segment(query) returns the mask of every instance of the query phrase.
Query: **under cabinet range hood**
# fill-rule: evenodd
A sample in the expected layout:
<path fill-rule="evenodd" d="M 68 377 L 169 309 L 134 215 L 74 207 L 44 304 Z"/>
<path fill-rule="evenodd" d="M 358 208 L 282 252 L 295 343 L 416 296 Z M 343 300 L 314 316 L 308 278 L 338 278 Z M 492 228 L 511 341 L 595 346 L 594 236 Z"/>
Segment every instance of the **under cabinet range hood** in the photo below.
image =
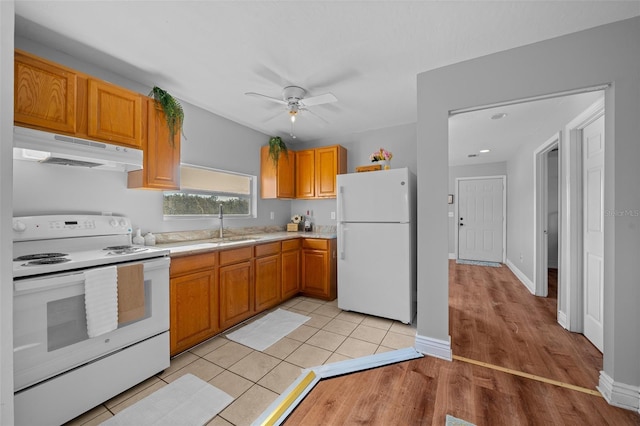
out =
<path fill-rule="evenodd" d="M 142 169 L 143 152 L 139 149 L 114 145 L 102 142 L 83 139 L 26 128 L 14 126 L 14 159 L 36 161 L 41 163 L 85 167 L 102 170 L 123 171 Z"/>

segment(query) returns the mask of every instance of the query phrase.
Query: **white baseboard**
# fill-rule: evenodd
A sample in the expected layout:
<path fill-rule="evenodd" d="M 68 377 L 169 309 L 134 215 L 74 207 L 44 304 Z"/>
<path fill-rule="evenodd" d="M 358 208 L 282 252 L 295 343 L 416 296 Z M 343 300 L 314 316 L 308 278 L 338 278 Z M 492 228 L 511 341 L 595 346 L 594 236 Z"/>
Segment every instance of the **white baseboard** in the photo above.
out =
<path fill-rule="evenodd" d="M 449 253 L 448 255 L 448 259 L 453 260 L 457 259 L 456 253 Z"/>
<path fill-rule="evenodd" d="M 523 284 L 530 292 L 530 293 L 535 295 L 535 286 L 531 280 L 521 271 L 516 267 L 514 263 L 507 259 L 506 264 L 509 268 L 514 274 Z"/>
<path fill-rule="evenodd" d="M 558 311 L 557 314 L 557 321 L 564 329 L 568 329 L 566 313 L 562 311 Z"/>
<path fill-rule="evenodd" d="M 424 336 L 416 335 L 415 342 L 415 349 L 424 354 L 450 361 L 452 361 L 451 338 L 447 341 L 435 339 Z"/>
<path fill-rule="evenodd" d="M 633 411 L 640 412 L 640 387 L 626 384 L 614 381 L 608 374 L 603 371 L 600 372 L 599 384 L 597 388 L 609 404 L 615 406 Z"/>

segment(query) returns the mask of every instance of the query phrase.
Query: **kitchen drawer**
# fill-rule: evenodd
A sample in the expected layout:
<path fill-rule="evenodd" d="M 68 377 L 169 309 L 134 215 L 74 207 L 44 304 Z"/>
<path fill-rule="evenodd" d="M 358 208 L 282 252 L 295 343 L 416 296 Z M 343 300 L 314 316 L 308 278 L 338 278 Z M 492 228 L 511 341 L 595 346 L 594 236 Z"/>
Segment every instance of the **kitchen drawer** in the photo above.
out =
<path fill-rule="evenodd" d="M 210 252 L 201 254 L 191 255 L 181 257 L 171 258 L 170 269 L 170 276 L 172 277 L 194 272 L 199 270 L 210 269 L 214 268 L 217 262 L 216 263 L 217 252 Z"/>
<path fill-rule="evenodd" d="M 255 257 L 260 257 L 268 255 L 276 254 L 280 253 L 281 249 L 281 241 L 256 245 L 255 248 Z"/>
<path fill-rule="evenodd" d="M 303 248 L 307 249 L 322 250 L 328 250 L 329 246 L 329 240 L 323 239 L 313 239 L 305 238 L 302 244 Z"/>
<path fill-rule="evenodd" d="M 222 251 L 219 253 L 220 257 L 219 259 L 220 265 L 224 265 L 236 263 L 242 261 L 248 260 L 252 258 L 253 248 L 252 246 L 244 247 Z"/>
<path fill-rule="evenodd" d="M 301 239 L 297 238 L 293 239 L 291 239 L 282 241 L 282 252 L 287 251 L 300 249 L 301 245 Z"/>

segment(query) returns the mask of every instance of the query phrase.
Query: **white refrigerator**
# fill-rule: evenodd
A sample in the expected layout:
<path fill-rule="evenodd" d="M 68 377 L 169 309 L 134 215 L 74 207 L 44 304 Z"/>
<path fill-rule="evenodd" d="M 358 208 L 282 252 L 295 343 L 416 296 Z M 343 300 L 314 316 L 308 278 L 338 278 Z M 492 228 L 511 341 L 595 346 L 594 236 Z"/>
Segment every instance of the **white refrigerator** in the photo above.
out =
<path fill-rule="evenodd" d="M 338 307 L 344 310 L 358 312 L 400 321 L 409 324 L 414 320 L 416 310 L 416 177 L 407 168 L 338 175 L 337 219 L 338 257 Z"/>

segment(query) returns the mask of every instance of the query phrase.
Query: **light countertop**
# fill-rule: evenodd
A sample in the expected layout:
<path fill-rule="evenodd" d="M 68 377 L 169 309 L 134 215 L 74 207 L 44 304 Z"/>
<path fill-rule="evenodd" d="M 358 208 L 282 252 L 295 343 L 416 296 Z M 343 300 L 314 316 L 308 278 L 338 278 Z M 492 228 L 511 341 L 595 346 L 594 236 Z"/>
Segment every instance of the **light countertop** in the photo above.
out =
<path fill-rule="evenodd" d="M 338 236 L 334 233 L 296 232 L 275 232 L 271 233 L 266 233 L 226 237 L 221 240 L 218 238 L 203 240 L 193 240 L 160 244 L 156 247 L 169 249 L 171 255 L 183 256 L 200 252 L 212 251 L 258 244 L 289 239 L 296 238 L 307 238 L 334 239 Z"/>

